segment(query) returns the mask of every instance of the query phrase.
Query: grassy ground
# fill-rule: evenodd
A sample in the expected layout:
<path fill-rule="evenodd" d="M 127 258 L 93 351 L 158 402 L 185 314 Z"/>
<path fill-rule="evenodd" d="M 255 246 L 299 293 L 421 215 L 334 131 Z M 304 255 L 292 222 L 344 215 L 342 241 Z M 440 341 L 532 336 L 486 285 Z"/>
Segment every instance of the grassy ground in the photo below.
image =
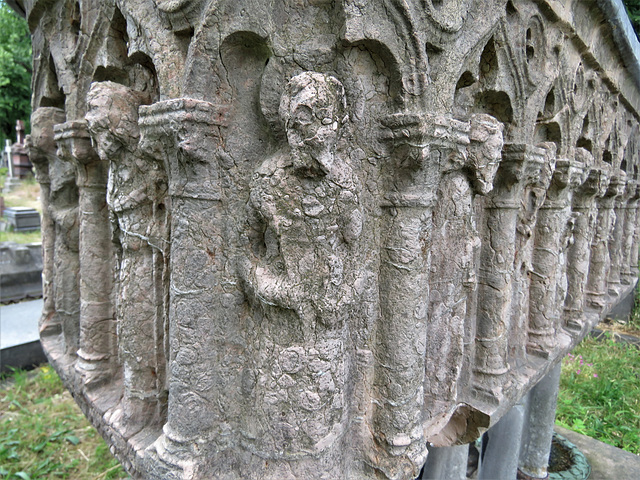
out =
<path fill-rule="evenodd" d="M 36 231 L 24 232 L 10 232 L 0 231 L 0 242 L 13 242 L 21 244 L 34 243 L 41 242 L 41 230 L 34 230 Z"/>
<path fill-rule="evenodd" d="M 98 480 L 130 478 L 109 452 L 107 445 L 85 418 L 50 366 L 44 366 L 33 372 L 15 372 L 11 377 L 0 384 L 0 478 L 29 480 L 42 479 Z"/>
<path fill-rule="evenodd" d="M 563 360 L 560 390 L 556 415 L 556 424 L 636 454 L 640 454 L 640 350 L 632 345 L 614 342 L 611 338 L 601 341 L 588 337 Z"/>

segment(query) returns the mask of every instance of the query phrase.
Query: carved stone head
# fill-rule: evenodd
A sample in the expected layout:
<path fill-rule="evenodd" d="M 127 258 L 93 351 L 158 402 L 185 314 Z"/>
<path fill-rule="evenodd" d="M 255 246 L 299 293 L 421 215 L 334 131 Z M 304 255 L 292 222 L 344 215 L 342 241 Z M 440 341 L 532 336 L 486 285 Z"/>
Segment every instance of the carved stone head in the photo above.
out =
<path fill-rule="evenodd" d="M 470 141 L 469 150 L 469 163 L 475 175 L 473 179 L 474 186 L 480 194 L 487 194 L 493 189 L 493 182 L 500 163 L 503 145 L 503 124 L 495 118 L 486 114 L 475 114 L 471 116 L 469 137 Z"/>
<path fill-rule="evenodd" d="M 130 149 L 135 148 L 139 140 L 138 107 L 148 101 L 144 95 L 123 85 L 111 82 L 93 83 L 87 96 L 88 111 L 85 117 L 97 152 L 102 160 L 116 160 L 115 156 L 121 148 Z"/>
<path fill-rule="evenodd" d="M 335 150 L 346 105 L 345 95 L 343 86 L 335 77 L 314 72 L 303 72 L 289 81 L 282 96 L 279 111 L 284 124 L 288 142 L 291 147 L 295 163 L 299 163 L 296 167 L 312 170 L 319 170 L 326 174 L 331 170 L 333 163 Z"/>

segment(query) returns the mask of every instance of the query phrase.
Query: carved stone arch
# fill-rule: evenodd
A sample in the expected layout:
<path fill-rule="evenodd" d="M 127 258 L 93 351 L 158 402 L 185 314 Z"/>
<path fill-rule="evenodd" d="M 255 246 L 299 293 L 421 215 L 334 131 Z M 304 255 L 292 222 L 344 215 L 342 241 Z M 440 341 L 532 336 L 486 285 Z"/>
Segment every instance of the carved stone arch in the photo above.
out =
<path fill-rule="evenodd" d="M 135 58 L 136 54 L 140 52 L 150 59 L 157 72 L 159 98 L 163 99 L 180 97 L 183 87 L 183 78 L 176 78 L 176 72 L 183 72 L 186 54 L 185 52 L 184 39 L 177 35 L 171 30 L 164 27 L 164 20 L 156 7 L 155 2 L 149 1 L 134 5 L 130 2 L 119 0 L 115 1 L 120 11 L 126 20 L 128 43 L 128 55 Z"/>
<path fill-rule="evenodd" d="M 458 32 L 462 27 L 466 18 L 469 0 L 422 0 L 428 19 L 439 29 L 448 33 Z"/>
<path fill-rule="evenodd" d="M 564 108 L 566 95 L 563 83 L 563 79 L 559 75 L 551 84 L 546 93 L 540 96 L 539 104 L 537 110 L 537 116 L 533 133 L 534 144 L 546 142 L 552 142 L 556 144 L 556 151 L 558 156 L 563 156 L 568 155 L 571 143 L 570 139 L 571 123 L 571 118 L 568 109 Z"/>
<path fill-rule="evenodd" d="M 517 104 L 523 97 L 524 90 L 521 77 L 518 73 L 511 49 L 508 44 L 503 23 L 491 32 L 480 42 L 461 68 L 454 95 L 454 109 L 457 115 L 465 116 L 471 113 L 488 113 L 507 125 L 505 140 L 510 137 L 513 130 L 514 123 L 519 124 L 518 116 L 522 116 L 523 108 L 518 109 Z"/>
<path fill-rule="evenodd" d="M 614 151 L 615 147 L 614 143 L 615 143 L 614 133 L 612 132 L 607 138 L 605 142 L 604 141 L 604 146 L 602 150 L 602 161 L 607 164 L 613 166 L 614 164 Z"/>
<path fill-rule="evenodd" d="M 574 112 L 578 112 L 585 111 L 590 105 L 596 90 L 596 84 L 594 78 L 594 72 L 590 69 L 586 69 L 583 62 L 579 62 L 575 70 L 573 81 L 570 87 L 569 96 L 570 106 Z"/>
<path fill-rule="evenodd" d="M 545 97 L 544 106 L 543 104 L 542 114 L 543 118 L 550 118 L 554 116 L 557 110 L 556 106 L 558 101 L 556 98 L 555 88 L 553 85 Z"/>
<path fill-rule="evenodd" d="M 519 130 L 524 127 L 527 108 L 527 89 L 525 83 L 524 65 L 522 60 L 515 48 L 515 44 L 509 36 L 506 20 L 502 18 L 492 38 L 485 47 L 483 55 L 487 54 L 492 42 L 496 54 L 497 74 L 495 78 L 488 78 L 483 82 L 481 77 L 481 84 L 485 93 L 476 98 L 479 103 L 486 102 L 497 115 L 493 115 L 490 111 L 485 112 L 494 116 L 507 125 L 505 132 L 505 142 L 523 135 Z M 505 101 L 503 105 L 492 103 L 496 100 Z M 483 67 L 483 61 L 481 56 L 481 71 Z M 495 95 L 501 92 L 499 100 Z"/>
<path fill-rule="evenodd" d="M 542 19 L 537 15 L 533 15 L 529 20 L 524 33 L 524 39 L 523 43 L 525 67 L 530 81 L 535 87 L 548 73 L 546 68 L 544 68 L 547 61 L 548 54 L 547 50 L 546 31 Z"/>
<path fill-rule="evenodd" d="M 362 39 L 353 43 L 347 43 L 341 51 L 342 58 L 338 61 L 338 70 L 343 68 L 339 65 L 343 63 L 348 77 L 356 77 L 361 72 L 358 67 L 364 59 L 357 60 L 354 52 L 360 52 L 364 55 L 370 57 L 368 61 L 376 72 L 386 78 L 388 90 L 387 102 L 399 108 L 403 102 L 402 95 L 402 71 L 397 59 L 385 43 L 375 40 Z M 352 92 L 351 101 L 354 107 L 352 112 L 356 120 L 361 116 L 360 110 L 364 108 L 363 86 L 345 85 L 347 93 Z"/>
<path fill-rule="evenodd" d="M 340 73 L 339 78 L 345 88 L 349 118 L 359 145 L 362 145 L 366 156 L 385 151 L 388 146 L 380 138 L 377 122 L 381 119 L 402 109 L 404 101 L 403 97 L 402 74 L 396 59 L 385 43 L 372 40 L 362 40 L 356 43 L 346 45 L 341 49 L 335 69 Z"/>
<path fill-rule="evenodd" d="M 578 138 L 576 142 L 576 148 L 582 148 L 593 154 L 593 141 L 591 137 L 591 128 L 590 113 L 588 113 L 583 118 L 581 130 Z"/>
<path fill-rule="evenodd" d="M 512 0 L 508 0 L 505 6 L 506 18 L 509 23 L 513 23 L 520 22 L 521 14 L 517 7 L 514 4 Z"/>
<path fill-rule="evenodd" d="M 40 34 L 38 39 L 33 37 L 33 45 L 34 51 L 32 88 L 34 95 L 32 99 L 32 103 L 35 109 L 42 107 L 55 107 L 64 110 L 65 104 L 65 96 L 59 81 L 57 70 L 47 42 Z"/>
<path fill-rule="evenodd" d="M 128 83 L 127 74 L 128 43 L 127 26 L 126 20 L 117 6 L 110 12 L 104 12 L 109 21 L 108 26 L 108 32 L 104 37 L 104 43 L 97 49 L 95 63 L 95 69 L 93 75 L 92 81 L 96 82 L 105 81 L 111 81 L 125 85 Z"/>
<path fill-rule="evenodd" d="M 67 118 L 75 118 L 75 113 L 78 94 L 77 79 L 80 73 L 77 62 L 78 52 L 83 49 L 79 38 L 82 30 L 82 17 L 79 3 L 74 0 L 66 0 L 53 5 L 53 12 L 45 13 L 42 11 L 52 6 L 40 5 L 43 9 L 34 8 L 28 17 L 30 29 L 37 35 L 42 37 L 39 41 L 43 44 L 51 69 L 56 75 L 59 84 L 63 90 L 64 102 Z"/>
<path fill-rule="evenodd" d="M 427 42 L 420 24 L 425 15 L 418 9 L 424 9 L 424 5 L 417 6 L 414 2 L 409 2 L 398 0 L 384 0 L 380 2 L 363 2 L 359 0 L 345 0 L 342 4 L 344 16 L 344 42 L 352 45 L 367 41 L 377 42 L 385 45 L 395 60 L 394 64 L 400 66 L 403 90 L 402 97 L 406 105 L 415 104 L 419 109 L 426 104 L 425 94 L 426 86 L 429 82 L 429 63 L 427 53 Z M 368 26 L 372 22 L 382 27 L 374 30 Z"/>
<path fill-rule="evenodd" d="M 429 65 L 426 50 L 426 42 L 421 38 L 419 24 L 419 19 L 405 1 L 391 0 L 392 6 L 391 15 L 397 28 L 402 30 L 406 49 L 405 56 L 405 61 L 401 64 L 406 66 L 403 70 L 403 86 L 406 92 L 410 96 L 420 97 L 424 95 L 426 84 L 428 83 Z"/>
<path fill-rule="evenodd" d="M 213 73 L 219 82 L 218 91 L 214 93 L 212 102 L 235 113 L 228 118 L 228 125 L 224 134 L 225 150 L 235 152 L 237 162 L 245 161 L 251 163 L 257 152 L 271 151 L 273 143 L 273 130 L 277 125 L 268 126 L 267 119 L 274 120 L 278 112 L 278 105 L 271 105 L 268 100 L 265 107 L 264 95 L 271 99 L 269 88 L 265 84 L 264 79 L 271 64 L 272 53 L 267 39 L 251 31 L 235 31 L 222 40 L 219 49 L 219 63 Z M 248 164 L 239 167 L 248 171 L 256 165 Z M 276 108 L 274 113 L 270 108 Z M 281 91 L 277 93 L 279 99 Z"/>
<path fill-rule="evenodd" d="M 145 52 L 138 50 L 130 51 L 129 27 L 127 20 L 118 6 L 114 6 L 113 10 L 105 12 L 110 21 L 108 25 L 108 34 L 104 35 L 105 40 L 101 46 L 95 50 L 95 58 L 87 56 L 84 60 L 89 65 L 95 65 L 92 78 L 92 82 L 110 81 L 124 85 L 146 95 L 149 103 L 158 101 L 160 96 L 158 77 L 155 65 L 151 59 Z"/>
<path fill-rule="evenodd" d="M 194 29 L 198 22 L 202 14 L 204 5 L 210 3 L 205 0 L 154 0 L 158 8 L 169 23 L 172 30 L 179 36 L 188 36 L 193 33 Z M 218 3 L 217 1 L 212 3 Z"/>
<path fill-rule="evenodd" d="M 637 174 L 638 150 L 638 137 L 640 134 L 638 126 L 637 124 L 630 129 L 624 149 L 620 166 L 620 169 L 627 173 L 627 178 L 632 179 L 637 179 L 636 174 Z"/>
<path fill-rule="evenodd" d="M 629 138 L 629 129 L 625 120 L 624 112 L 620 112 L 615 118 L 609 138 L 610 138 L 609 145 L 612 155 L 612 164 L 615 169 L 619 169 L 624 157 L 625 148 Z"/>

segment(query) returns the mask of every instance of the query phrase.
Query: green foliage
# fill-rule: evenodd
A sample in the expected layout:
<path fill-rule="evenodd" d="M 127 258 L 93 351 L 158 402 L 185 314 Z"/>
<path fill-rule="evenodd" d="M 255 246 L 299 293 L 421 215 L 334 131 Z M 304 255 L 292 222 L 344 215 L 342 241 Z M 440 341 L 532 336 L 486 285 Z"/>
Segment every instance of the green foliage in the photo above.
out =
<path fill-rule="evenodd" d="M 0 139 L 2 143 L 0 147 L 4 147 L 4 138 L 8 138 L 14 143 L 16 134 L 15 129 L 17 119 L 23 120 L 28 132 L 28 127 L 31 108 L 31 76 L 32 72 L 31 59 L 31 40 L 26 21 L 20 17 L 2 1 L 0 1 Z"/>
<path fill-rule="evenodd" d="M 65 391 L 55 371 L 48 364 L 34 372 L 15 371 L 9 380 L 0 385 L 0 478 L 29 480 L 62 478 L 79 480 L 90 479 L 123 479 L 128 477 L 120 465 L 111 455 L 105 443 L 94 428 L 90 426 L 69 393 Z"/>
<path fill-rule="evenodd" d="M 556 424 L 636 454 L 640 454 L 640 355 L 637 346 L 615 342 L 609 337 L 602 342 L 589 337 L 582 342 L 576 349 L 563 360 L 561 381 L 556 414 Z"/>
<path fill-rule="evenodd" d="M 640 39 L 640 0 L 624 0 L 623 2 L 625 5 L 628 15 L 636 34 Z"/>

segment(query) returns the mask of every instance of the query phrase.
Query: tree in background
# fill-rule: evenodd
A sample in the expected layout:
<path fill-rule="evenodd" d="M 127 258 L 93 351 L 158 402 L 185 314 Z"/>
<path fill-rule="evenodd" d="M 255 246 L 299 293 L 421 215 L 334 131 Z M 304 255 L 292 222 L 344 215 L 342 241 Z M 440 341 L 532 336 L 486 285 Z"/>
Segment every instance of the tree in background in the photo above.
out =
<path fill-rule="evenodd" d="M 624 0 L 625 6 L 632 25 L 639 39 L 640 39 L 640 0 Z"/>
<path fill-rule="evenodd" d="M 31 108 L 31 78 L 32 72 L 31 49 L 31 40 L 26 21 L 15 13 L 5 2 L 1 0 L 0 5 L 0 138 L 3 148 L 5 137 L 15 142 L 16 133 L 15 131 L 16 121 L 20 119 L 24 121 L 28 133 Z"/>

